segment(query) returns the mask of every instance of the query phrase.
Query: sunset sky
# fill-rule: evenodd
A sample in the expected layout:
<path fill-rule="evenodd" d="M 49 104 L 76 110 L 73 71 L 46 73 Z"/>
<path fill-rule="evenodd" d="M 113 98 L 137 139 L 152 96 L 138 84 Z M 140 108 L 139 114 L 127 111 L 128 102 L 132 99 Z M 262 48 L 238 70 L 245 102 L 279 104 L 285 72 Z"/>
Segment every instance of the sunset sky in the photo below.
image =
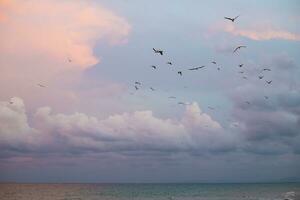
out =
<path fill-rule="evenodd" d="M 245 1 L 239 0 L 213 1 L 105 0 L 25 0 L 0 0 L 0 181 L 41 182 L 252 182 L 290 180 L 300 179 L 300 13 L 300 2 L 296 0 L 261 0 Z M 155 54 L 151 48 L 164 49 L 164 55 Z M 234 23 L 223 18 L 239 16 Z M 240 45 L 248 46 L 233 53 L 234 48 Z M 202 65 L 206 67 L 193 71 L 187 69 Z M 136 80 L 141 83 L 138 91 L 134 88 Z M 272 70 L 261 72 L 265 67 Z M 182 77 L 176 72 L 182 71 Z M 157 66 L 156 71 L 151 65 Z M 175 95 L 176 99 L 168 98 Z M 177 103 L 184 102 L 186 106 Z"/>

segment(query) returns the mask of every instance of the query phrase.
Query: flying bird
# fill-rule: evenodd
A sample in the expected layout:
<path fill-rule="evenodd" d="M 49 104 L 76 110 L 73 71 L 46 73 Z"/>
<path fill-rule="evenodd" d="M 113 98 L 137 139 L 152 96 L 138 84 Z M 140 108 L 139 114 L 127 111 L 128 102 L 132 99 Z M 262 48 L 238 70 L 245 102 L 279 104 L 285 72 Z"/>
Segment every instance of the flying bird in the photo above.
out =
<path fill-rule="evenodd" d="M 228 17 L 224 17 L 224 18 L 233 22 L 239 17 L 239 15 L 233 18 Z"/>
<path fill-rule="evenodd" d="M 13 101 L 8 102 L 11 104 L 13 104 Z"/>
<path fill-rule="evenodd" d="M 172 62 L 167 62 L 167 64 L 172 65 Z"/>
<path fill-rule="evenodd" d="M 266 83 L 271 84 L 272 83 L 272 79 L 271 81 L 266 81 Z"/>
<path fill-rule="evenodd" d="M 218 67 L 217 70 L 220 70 L 220 67 Z"/>
<path fill-rule="evenodd" d="M 163 55 L 163 51 L 161 50 L 156 50 L 154 47 L 153 50 L 155 53 L 160 53 L 158 54 Z"/>
<path fill-rule="evenodd" d="M 243 74 L 245 72 L 243 71 L 239 71 L 239 73 Z"/>
<path fill-rule="evenodd" d="M 189 70 L 197 70 L 201 68 L 204 68 L 206 66 L 199 66 L 201 67 L 196 67 L 188 69 Z"/>
<path fill-rule="evenodd" d="M 209 106 L 208 107 L 209 109 L 214 110 L 214 108 Z"/>
<path fill-rule="evenodd" d="M 182 76 L 182 71 L 178 71 L 177 73 Z"/>
<path fill-rule="evenodd" d="M 246 46 L 242 45 L 237 47 L 236 47 L 233 52 L 234 53 L 238 50 L 242 48 L 246 48 Z"/>
<path fill-rule="evenodd" d="M 157 67 L 153 65 L 151 66 L 153 69 L 157 69 Z"/>
<path fill-rule="evenodd" d="M 259 79 L 263 79 L 264 76 L 258 76 Z"/>
<path fill-rule="evenodd" d="M 243 67 L 243 64 L 239 64 L 239 67 Z"/>
<path fill-rule="evenodd" d="M 69 58 L 68 57 L 68 62 L 72 62 L 73 61 Z"/>
<path fill-rule="evenodd" d="M 267 68 L 265 68 L 261 70 L 261 72 L 266 71 L 271 71 L 271 69 Z"/>
<path fill-rule="evenodd" d="M 139 89 L 135 84 L 135 89 L 138 90 Z"/>
<path fill-rule="evenodd" d="M 218 64 L 214 61 L 213 61 L 210 63 L 216 64 Z"/>
<path fill-rule="evenodd" d="M 247 77 L 245 76 L 243 76 L 243 79 L 247 79 Z"/>
<path fill-rule="evenodd" d="M 264 96 L 265 100 L 266 99 L 270 98 L 268 96 Z"/>
<path fill-rule="evenodd" d="M 134 83 L 137 85 L 141 85 L 141 83 L 137 81 Z"/>
<path fill-rule="evenodd" d="M 36 84 L 40 87 L 47 87 L 41 84 Z"/>
<path fill-rule="evenodd" d="M 153 91 L 155 91 L 155 89 L 151 87 L 149 88 Z"/>
<path fill-rule="evenodd" d="M 245 102 L 249 105 L 252 104 L 248 101 Z"/>

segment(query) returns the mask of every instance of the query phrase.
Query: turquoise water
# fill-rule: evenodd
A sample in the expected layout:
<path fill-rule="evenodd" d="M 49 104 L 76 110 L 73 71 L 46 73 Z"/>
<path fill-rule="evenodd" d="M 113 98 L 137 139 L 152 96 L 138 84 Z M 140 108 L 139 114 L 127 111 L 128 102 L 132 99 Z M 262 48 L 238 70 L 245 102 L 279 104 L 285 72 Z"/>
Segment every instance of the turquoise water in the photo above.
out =
<path fill-rule="evenodd" d="M 261 200 L 293 199 L 296 200 L 300 199 L 300 183 L 286 183 L 284 184 L 0 184 L 0 199 L 7 200 L 74 200 L 155 200 L 153 199 L 162 200 L 164 199 L 169 200 L 171 199 L 194 200 Z"/>

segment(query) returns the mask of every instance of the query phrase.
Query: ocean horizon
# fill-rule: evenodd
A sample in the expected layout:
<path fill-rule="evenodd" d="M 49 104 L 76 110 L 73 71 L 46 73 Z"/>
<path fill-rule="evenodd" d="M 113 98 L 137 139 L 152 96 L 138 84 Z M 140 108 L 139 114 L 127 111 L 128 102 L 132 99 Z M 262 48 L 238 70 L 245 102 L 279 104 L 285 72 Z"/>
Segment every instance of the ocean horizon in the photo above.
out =
<path fill-rule="evenodd" d="M 241 199 L 254 200 L 295 200 L 300 199 L 300 183 L 0 183 L 0 199 L 11 200 L 15 199 L 26 200 L 35 200 L 39 199 L 52 200 L 82 200 L 94 200 L 98 199 L 105 200 L 127 200 L 131 199 L 148 200 L 156 200 L 170 199 L 174 200 L 178 199 L 189 200 L 237 200 Z"/>

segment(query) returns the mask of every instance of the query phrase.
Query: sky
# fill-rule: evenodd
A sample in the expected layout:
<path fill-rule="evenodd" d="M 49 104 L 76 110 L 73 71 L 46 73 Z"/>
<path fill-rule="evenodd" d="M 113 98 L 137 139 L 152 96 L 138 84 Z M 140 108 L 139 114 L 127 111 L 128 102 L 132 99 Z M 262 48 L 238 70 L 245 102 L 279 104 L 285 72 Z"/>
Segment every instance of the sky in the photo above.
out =
<path fill-rule="evenodd" d="M 300 15 L 300 2 L 295 0 L 211 1 L 189 0 L 185 1 L 95 0 L 43 0 L 0 0 L 0 181 L 35 182 L 263 182 L 300 180 Z M 238 17 L 233 23 L 223 17 Z M 234 48 L 240 45 L 246 45 L 233 54 Z M 163 55 L 154 52 L 152 48 L 163 50 Z M 189 68 L 205 66 L 197 71 Z"/>

